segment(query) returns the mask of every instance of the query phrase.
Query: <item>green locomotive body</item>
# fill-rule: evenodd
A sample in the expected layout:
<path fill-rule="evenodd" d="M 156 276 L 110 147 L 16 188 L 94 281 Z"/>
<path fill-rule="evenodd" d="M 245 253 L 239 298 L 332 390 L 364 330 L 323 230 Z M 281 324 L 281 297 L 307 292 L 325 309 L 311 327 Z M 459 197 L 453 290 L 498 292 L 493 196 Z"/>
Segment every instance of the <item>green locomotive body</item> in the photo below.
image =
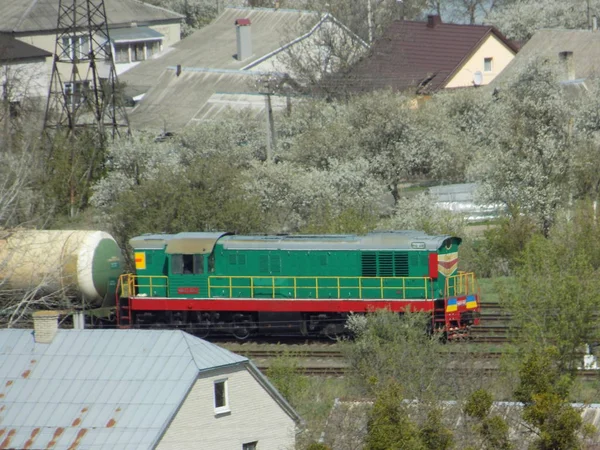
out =
<path fill-rule="evenodd" d="M 302 334 L 337 334 L 342 331 L 345 319 L 349 313 L 362 313 L 381 308 L 400 312 L 407 308 L 432 312 L 433 326 L 447 332 L 452 328 L 463 332 L 476 321 L 479 302 L 473 274 L 462 274 L 457 271 L 460 238 L 449 236 L 432 236 L 416 231 L 370 233 L 364 236 L 350 235 L 304 235 L 238 236 L 225 233 L 181 233 L 174 235 L 144 235 L 132 239 L 136 264 L 136 274 L 124 276 L 122 296 L 127 305 L 122 316 L 124 325 L 145 324 L 158 320 L 187 324 L 204 334 L 209 330 L 232 331 L 239 337 L 254 333 L 275 332 L 290 328 L 286 322 L 295 323 Z"/>

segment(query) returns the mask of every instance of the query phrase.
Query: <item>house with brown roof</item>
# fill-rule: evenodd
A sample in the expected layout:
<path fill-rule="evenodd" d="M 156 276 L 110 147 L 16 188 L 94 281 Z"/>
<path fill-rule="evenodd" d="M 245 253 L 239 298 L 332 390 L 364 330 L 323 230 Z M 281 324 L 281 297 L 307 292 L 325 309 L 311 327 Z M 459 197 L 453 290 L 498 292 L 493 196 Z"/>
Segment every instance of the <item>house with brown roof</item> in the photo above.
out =
<path fill-rule="evenodd" d="M 518 51 L 517 47 L 493 26 L 443 23 L 439 16 L 429 15 L 427 22 L 407 21 L 401 20 L 393 22 L 383 35 L 373 45 L 370 52 L 341 80 L 334 80 L 339 83 L 345 83 L 349 91 L 364 92 L 388 88 L 393 90 L 426 95 L 444 89 L 470 87 L 488 84 L 508 65 Z"/>

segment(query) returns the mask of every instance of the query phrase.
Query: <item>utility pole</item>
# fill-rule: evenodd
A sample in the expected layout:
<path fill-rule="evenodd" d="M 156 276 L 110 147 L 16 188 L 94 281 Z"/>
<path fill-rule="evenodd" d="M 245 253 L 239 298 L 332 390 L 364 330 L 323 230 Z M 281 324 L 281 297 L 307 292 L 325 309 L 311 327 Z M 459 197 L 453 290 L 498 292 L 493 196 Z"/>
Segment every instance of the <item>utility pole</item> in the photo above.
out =
<path fill-rule="evenodd" d="M 373 34 L 372 13 L 371 0 L 367 0 L 367 12 L 368 30 L 368 34 L 369 44 L 372 44 L 373 40 Z"/>
<path fill-rule="evenodd" d="M 76 206 L 76 191 L 85 192 L 91 181 L 96 167 L 103 162 L 98 161 L 106 147 L 108 136 L 112 139 L 123 134 L 130 135 L 130 129 L 126 113 L 118 92 L 117 79 L 107 21 L 104 0 L 59 0 L 58 9 L 57 32 L 51 78 L 44 120 L 44 138 L 51 157 L 55 149 L 54 144 L 57 136 L 64 137 L 72 146 L 70 161 L 72 164 L 80 156 L 77 152 L 86 152 L 87 167 L 83 179 L 69 179 L 71 201 L 71 216 L 75 215 L 77 211 L 82 205 L 84 198 Z M 83 133 L 87 133 L 92 136 L 92 146 L 81 146 L 73 145 L 75 138 Z M 98 70 L 103 69 L 102 79 Z"/>

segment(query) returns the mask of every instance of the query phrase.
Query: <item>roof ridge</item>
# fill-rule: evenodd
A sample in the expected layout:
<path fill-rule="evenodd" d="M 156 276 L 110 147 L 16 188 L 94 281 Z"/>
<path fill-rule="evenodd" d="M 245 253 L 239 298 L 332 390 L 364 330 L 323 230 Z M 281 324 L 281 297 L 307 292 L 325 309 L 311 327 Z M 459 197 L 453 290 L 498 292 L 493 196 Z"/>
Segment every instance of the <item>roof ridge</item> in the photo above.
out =
<path fill-rule="evenodd" d="M 38 1 L 39 0 L 32 0 L 32 1 L 29 7 L 27 8 L 26 9 L 21 17 L 18 21 L 13 31 L 18 31 L 18 29 L 21 25 L 30 12 Z"/>
<path fill-rule="evenodd" d="M 148 7 L 170 13 L 183 19 L 185 19 L 185 15 L 183 15 L 174 11 L 159 6 L 144 2 L 145 1 L 139 0 L 129 0 L 135 3 L 138 3 Z"/>
<path fill-rule="evenodd" d="M 215 348 L 224 353 L 226 353 L 234 357 L 240 358 L 240 360 L 235 362 L 235 363 L 218 366 L 214 366 L 213 368 L 218 367 L 224 367 L 234 365 L 243 364 L 249 361 L 249 358 L 238 354 L 205 340 L 186 332 L 182 330 L 177 330 L 183 337 L 184 341 L 186 345 L 191 358 L 199 371 L 205 371 L 207 368 L 200 367 L 198 363 L 192 350 L 192 346 L 206 345 Z"/>

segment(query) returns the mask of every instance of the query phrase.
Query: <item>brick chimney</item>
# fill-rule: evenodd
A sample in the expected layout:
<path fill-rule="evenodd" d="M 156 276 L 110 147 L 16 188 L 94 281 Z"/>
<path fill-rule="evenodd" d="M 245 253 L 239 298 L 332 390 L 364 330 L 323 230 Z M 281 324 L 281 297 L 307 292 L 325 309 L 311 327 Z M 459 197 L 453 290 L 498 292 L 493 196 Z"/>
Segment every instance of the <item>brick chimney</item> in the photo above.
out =
<path fill-rule="evenodd" d="M 438 15 L 428 15 L 427 18 L 427 27 L 432 28 L 433 28 L 437 25 L 441 24 L 442 22 L 441 17 Z"/>
<path fill-rule="evenodd" d="M 237 54 L 236 56 L 239 61 L 242 61 L 248 58 L 252 55 L 251 28 L 250 26 L 251 24 L 250 19 L 245 18 L 243 19 L 237 19 L 235 22 L 236 29 L 237 47 Z"/>
<path fill-rule="evenodd" d="M 34 329 L 34 338 L 36 343 L 50 344 L 58 331 L 58 323 L 59 313 L 56 311 L 38 311 L 33 313 Z"/>
<path fill-rule="evenodd" d="M 575 68 L 573 55 L 573 51 L 564 51 L 559 53 L 559 59 L 563 68 L 563 70 L 566 76 L 566 80 L 575 80 Z"/>

